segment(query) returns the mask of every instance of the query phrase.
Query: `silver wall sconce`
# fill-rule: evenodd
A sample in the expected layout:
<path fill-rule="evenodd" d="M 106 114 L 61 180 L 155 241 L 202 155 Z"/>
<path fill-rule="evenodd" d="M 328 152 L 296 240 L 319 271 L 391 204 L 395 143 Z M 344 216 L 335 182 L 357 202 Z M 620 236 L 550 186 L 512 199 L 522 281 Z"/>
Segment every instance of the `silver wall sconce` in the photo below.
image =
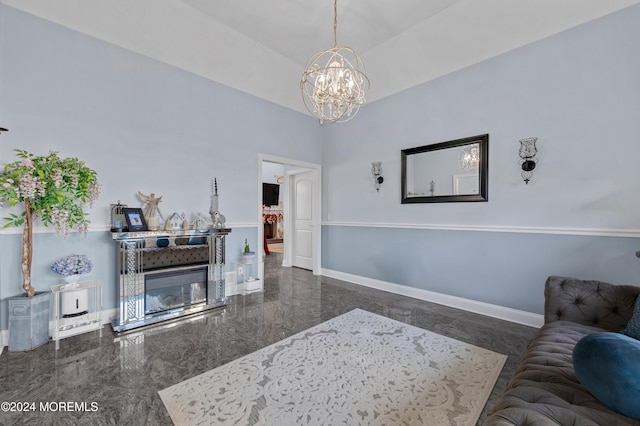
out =
<path fill-rule="evenodd" d="M 519 152 L 521 169 L 522 170 L 521 175 L 525 182 L 525 184 L 528 184 L 533 174 L 533 170 L 535 169 L 538 159 L 535 157 L 538 151 L 536 145 L 537 137 L 531 137 L 529 138 L 521 139 Z"/>
<path fill-rule="evenodd" d="M 382 175 L 382 166 L 380 161 L 374 161 L 376 162 L 372 162 L 372 167 L 371 171 L 374 178 L 374 186 L 376 189 L 378 192 L 381 186 L 381 185 L 384 181 L 384 179 Z"/>

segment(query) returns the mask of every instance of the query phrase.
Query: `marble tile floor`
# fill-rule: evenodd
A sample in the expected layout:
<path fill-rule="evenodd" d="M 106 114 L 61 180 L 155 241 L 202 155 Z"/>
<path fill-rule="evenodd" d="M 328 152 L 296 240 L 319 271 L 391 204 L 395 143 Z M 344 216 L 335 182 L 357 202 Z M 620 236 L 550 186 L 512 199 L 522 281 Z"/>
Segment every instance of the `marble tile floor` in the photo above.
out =
<path fill-rule="evenodd" d="M 35 403 L 26 408 L 36 408 L 35 412 L 0 412 L 0 425 L 171 425 L 171 421 L 157 393 L 161 389 L 207 371 L 355 308 L 360 308 L 398 320 L 507 355 L 508 360 L 480 419 L 480 423 L 511 376 L 523 351 L 536 331 L 532 328 L 324 277 L 313 276 L 309 271 L 293 268 L 280 268 L 281 254 L 274 253 L 265 259 L 265 291 L 245 296 L 232 296 L 228 306 L 189 318 L 140 331 L 117 335 L 106 325 L 102 338 L 92 332 L 62 340 L 58 352 L 53 341 L 27 353 L 10 353 L 5 349 L 0 358 L 0 401 Z"/>

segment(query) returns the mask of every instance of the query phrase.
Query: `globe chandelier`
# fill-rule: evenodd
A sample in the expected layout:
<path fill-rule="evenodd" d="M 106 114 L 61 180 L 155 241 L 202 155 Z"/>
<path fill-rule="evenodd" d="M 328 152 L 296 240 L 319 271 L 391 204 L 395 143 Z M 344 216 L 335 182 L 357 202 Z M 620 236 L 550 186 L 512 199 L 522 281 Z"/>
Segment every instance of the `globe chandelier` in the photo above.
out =
<path fill-rule="evenodd" d="M 462 148 L 459 153 L 458 158 L 458 163 L 460 168 L 468 172 L 472 172 L 477 171 L 480 162 L 479 149 L 478 145 L 475 144 L 467 148 Z"/>
<path fill-rule="evenodd" d="M 365 103 L 365 94 L 369 87 L 369 80 L 366 75 L 363 61 L 354 50 L 348 47 L 341 47 L 337 45 L 337 0 L 334 0 L 334 21 L 333 25 L 334 37 L 334 44 L 333 48 L 319 52 L 312 56 L 307 63 L 303 72 L 301 82 L 302 95 L 305 106 L 310 113 L 319 119 L 321 124 L 326 123 L 345 122 L 351 120 L 357 113 L 361 105 Z"/>

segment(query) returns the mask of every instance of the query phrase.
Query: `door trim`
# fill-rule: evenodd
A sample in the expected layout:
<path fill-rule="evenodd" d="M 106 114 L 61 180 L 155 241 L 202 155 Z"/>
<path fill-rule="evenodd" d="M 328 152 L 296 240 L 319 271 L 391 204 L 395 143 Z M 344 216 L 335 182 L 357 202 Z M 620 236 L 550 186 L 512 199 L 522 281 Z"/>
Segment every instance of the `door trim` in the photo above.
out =
<path fill-rule="evenodd" d="M 322 166 L 318 164 L 265 154 L 258 153 L 258 160 L 257 189 L 258 245 L 258 255 L 262 258 L 264 251 L 263 243 L 264 239 L 264 228 L 262 225 L 262 199 L 260 195 L 262 192 L 262 174 L 264 161 L 305 169 L 306 172 L 313 172 L 316 184 L 313 189 L 313 218 L 312 222 L 314 231 L 312 238 L 313 275 L 321 275 L 321 240 L 322 188 Z M 285 232 L 291 235 L 291 227 L 289 218 L 291 217 L 290 208 L 291 200 L 288 198 L 284 209 L 286 228 Z M 288 187 L 284 189 L 290 198 L 289 179 L 284 179 Z M 289 267 L 291 262 L 285 263 Z M 289 172 L 287 177 L 292 177 Z M 287 255 L 285 247 L 285 256 Z"/>

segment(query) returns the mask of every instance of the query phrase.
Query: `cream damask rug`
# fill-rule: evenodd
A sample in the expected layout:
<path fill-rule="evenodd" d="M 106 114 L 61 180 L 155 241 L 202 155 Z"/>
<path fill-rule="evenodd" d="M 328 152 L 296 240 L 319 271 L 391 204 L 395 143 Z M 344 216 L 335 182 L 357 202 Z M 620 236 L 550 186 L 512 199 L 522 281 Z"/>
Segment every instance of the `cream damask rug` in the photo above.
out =
<path fill-rule="evenodd" d="M 506 356 L 371 313 L 356 309 L 217 368 L 158 392 L 175 425 L 373 425 L 475 425 L 506 360 Z"/>

